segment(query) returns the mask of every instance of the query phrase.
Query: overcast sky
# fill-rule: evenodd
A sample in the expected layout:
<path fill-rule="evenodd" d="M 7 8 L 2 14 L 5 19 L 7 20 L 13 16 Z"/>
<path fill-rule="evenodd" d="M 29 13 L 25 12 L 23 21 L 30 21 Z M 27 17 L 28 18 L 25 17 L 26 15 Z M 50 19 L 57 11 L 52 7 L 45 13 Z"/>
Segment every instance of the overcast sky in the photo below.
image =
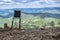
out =
<path fill-rule="evenodd" d="M 0 0 L 0 9 L 5 9 L 18 8 L 38 8 L 51 7 L 60 7 L 60 0 Z"/>

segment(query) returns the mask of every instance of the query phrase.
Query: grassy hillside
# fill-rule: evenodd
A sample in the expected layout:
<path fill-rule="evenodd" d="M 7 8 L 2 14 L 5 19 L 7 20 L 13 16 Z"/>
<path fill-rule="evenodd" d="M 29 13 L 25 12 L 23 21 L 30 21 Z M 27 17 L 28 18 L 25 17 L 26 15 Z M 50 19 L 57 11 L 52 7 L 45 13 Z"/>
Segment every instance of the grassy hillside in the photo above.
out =
<path fill-rule="evenodd" d="M 42 18 L 40 18 L 40 16 L 29 15 L 25 14 L 22 13 L 21 18 L 21 22 L 22 28 L 27 28 L 25 29 L 34 28 L 38 28 L 46 26 L 46 27 L 51 26 L 51 23 L 53 20 L 54 24 L 54 25 L 58 25 L 58 24 L 60 21 L 60 19 L 53 18 L 49 17 L 48 19 L 48 17 Z M 5 23 L 9 24 L 7 25 L 11 27 L 12 19 L 12 17 L 8 18 L 0 18 L 0 27 L 4 28 L 3 27 L 4 23 Z M 19 19 L 14 19 L 18 22 L 17 20 Z"/>
<path fill-rule="evenodd" d="M 5 22 L 6 24 L 7 22 L 8 26 L 12 26 L 11 25 L 12 18 L 0 18 L 0 29 L 2 27 L 3 28 Z"/>
<path fill-rule="evenodd" d="M 51 22 L 53 21 L 55 26 L 58 25 L 59 21 L 60 23 L 60 19 L 52 18 L 51 17 L 47 18 L 49 17 L 41 18 L 39 16 L 35 16 L 31 15 L 22 14 L 22 22 L 21 20 L 22 24 L 22 27 L 27 28 L 39 28 L 44 26 L 48 27 L 46 26 L 51 26 Z"/>

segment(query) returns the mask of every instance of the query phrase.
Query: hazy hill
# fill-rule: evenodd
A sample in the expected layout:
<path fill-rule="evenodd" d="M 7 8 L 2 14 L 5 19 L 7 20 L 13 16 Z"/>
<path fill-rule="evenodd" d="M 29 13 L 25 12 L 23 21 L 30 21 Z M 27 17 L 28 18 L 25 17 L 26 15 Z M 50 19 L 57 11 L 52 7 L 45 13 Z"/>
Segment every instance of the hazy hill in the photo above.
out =
<path fill-rule="evenodd" d="M 8 9 L 0 9 L 0 17 L 4 18 L 8 18 L 13 16 L 14 10 L 21 10 L 23 14 L 30 15 L 38 16 L 42 18 L 46 17 L 59 18 L 60 18 L 60 7 L 56 8 L 58 7 L 54 7 L 50 8 L 20 8 Z"/>

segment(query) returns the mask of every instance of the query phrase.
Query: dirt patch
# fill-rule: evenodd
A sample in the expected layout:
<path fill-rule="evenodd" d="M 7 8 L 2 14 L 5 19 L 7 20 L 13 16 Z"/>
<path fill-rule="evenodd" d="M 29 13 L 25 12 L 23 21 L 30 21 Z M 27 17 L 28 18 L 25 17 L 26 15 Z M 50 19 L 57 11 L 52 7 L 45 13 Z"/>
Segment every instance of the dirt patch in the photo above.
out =
<path fill-rule="evenodd" d="M 0 40 L 59 40 L 60 38 L 60 30 L 59 30 L 55 28 L 50 28 L 48 29 L 44 29 L 32 30 L 15 30 L 17 29 L 6 31 L 0 31 Z"/>

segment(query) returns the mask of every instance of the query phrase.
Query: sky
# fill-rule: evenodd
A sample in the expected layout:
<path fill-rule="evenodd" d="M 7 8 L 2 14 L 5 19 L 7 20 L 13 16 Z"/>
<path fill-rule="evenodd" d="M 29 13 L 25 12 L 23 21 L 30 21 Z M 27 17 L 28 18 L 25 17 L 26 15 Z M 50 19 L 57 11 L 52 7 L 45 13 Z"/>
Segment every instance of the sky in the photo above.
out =
<path fill-rule="evenodd" d="M 5 9 L 18 8 L 39 8 L 52 7 L 60 7 L 60 0 L 0 0 L 0 9 Z"/>

